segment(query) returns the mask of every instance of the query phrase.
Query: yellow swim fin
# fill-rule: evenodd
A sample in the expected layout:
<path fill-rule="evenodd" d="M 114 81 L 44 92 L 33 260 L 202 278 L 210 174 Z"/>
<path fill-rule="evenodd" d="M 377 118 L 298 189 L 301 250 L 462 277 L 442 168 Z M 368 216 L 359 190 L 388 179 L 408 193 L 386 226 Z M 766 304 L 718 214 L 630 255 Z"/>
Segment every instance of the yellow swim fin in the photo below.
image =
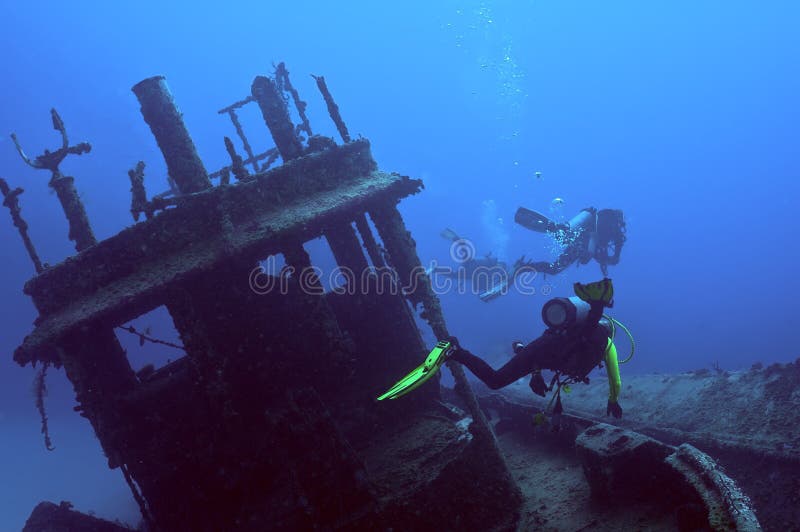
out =
<path fill-rule="evenodd" d="M 578 283 L 574 283 L 574 292 L 576 296 L 587 303 L 598 302 L 602 302 L 607 307 L 613 307 L 613 302 L 614 290 L 612 280 L 607 277 L 599 281 L 586 284 Z"/>

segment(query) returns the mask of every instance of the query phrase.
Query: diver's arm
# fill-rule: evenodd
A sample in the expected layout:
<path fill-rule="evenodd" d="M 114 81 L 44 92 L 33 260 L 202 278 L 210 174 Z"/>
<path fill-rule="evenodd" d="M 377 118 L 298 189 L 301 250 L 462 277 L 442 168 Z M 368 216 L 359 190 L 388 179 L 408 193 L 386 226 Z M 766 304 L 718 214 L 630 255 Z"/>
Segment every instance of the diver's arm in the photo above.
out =
<path fill-rule="evenodd" d="M 551 262 L 540 261 L 529 263 L 537 272 L 551 275 L 555 275 L 562 272 L 576 261 L 579 257 L 576 248 L 570 247 L 558 256 L 555 262 L 549 263 Z"/>
<path fill-rule="evenodd" d="M 585 320 L 583 332 L 584 336 L 591 337 L 592 333 L 602 317 L 605 306 L 602 301 L 590 301 L 590 309 Z"/>

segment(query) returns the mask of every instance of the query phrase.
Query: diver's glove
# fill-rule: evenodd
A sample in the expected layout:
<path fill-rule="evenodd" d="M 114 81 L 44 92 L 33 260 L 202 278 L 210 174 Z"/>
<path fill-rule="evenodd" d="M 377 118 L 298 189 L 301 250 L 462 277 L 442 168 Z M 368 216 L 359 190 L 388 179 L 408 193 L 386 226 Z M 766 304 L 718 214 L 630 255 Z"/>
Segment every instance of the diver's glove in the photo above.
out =
<path fill-rule="evenodd" d="M 446 356 L 446 359 L 453 359 L 458 360 L 458 354 L 462 352 L 468 352 L 461 347 L 458 338 L 454 336 L 449 336 L 443 339 L 451 344 L 451 348 Z"/>
<path fill-rule="evenodd" d="M 545 397 L 547 390 L 547 386 L 539 370 L 532 372 L 531 379 L 529 385 L 532 391 L 536 394 L 542 397 Z"/>
<path fill-rule="evenodd" d="M 578 283 L 574 283 L 574 292 L 577 297 L 590 304 L 597 303 L 602 303 L 604 307 L 613 307 L 613 303 L 614 290 L 612 281 L 608 278 L 604 278 L 603 280 L 586 284 Z"/>
<path fill-rule="evenodd" d="M 452 335 L 445 338 L 443 340 L 449 342 L 454 350 L 460 350 L 461 348 L 459 341 L 457 337 Z"/>
<path fill-rule="evenodd" d="M 607 410 L 606 415 L 612 415 L 614 418 L 619 419 L 622 417 L 622 409 L 618 402 L 609 400 L 607 404 Z"/>

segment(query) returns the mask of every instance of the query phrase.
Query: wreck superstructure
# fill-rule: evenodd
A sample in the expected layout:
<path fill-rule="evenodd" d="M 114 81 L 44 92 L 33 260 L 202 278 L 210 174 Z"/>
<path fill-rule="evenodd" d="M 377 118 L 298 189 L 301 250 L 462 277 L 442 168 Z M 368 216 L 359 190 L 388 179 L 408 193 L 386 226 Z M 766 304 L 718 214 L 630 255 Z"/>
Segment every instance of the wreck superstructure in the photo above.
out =
<path fill-rule="evenodd" d="M 13 355 L 20 365 L 41 363 L 63 366 L 75 390 L 79 410 L 91 423 L 112 468 L 121 468 L 151 528 L 161 530 L 229 530 L 306 529 L 311 527 L 442 526 L 453 518 L 399 510 L 435 487 L 437 499 L 455 505 L 463 496 L 486 499 L 485 507 L 463 507 L 460 520 L 466 528 L 504 527 L 513 524 L 520 498 L 497 449 L 492 433 L 459 367 L 452 368 L 473 421 L 468 432 L 456 430 L 438 402 L 438 386 L 428 385 L 402 402 L 376 403 L 373 397 L 427 354 L 412 310 L 418 306 L 437 337 L 447 336 L 444 319 L 396 204 L 421 189 L 422 181 L 379 170 L 366 139 L 351 140 L 323 77 L 315 79 L 344 143 L 313 135 L 301 101 L 281 63 L 273 77 L 256 76 L 249 97 L 219 112 L 229 114 L 248 155 L 240 158 L 228 137 L 224 141 L 233 163 L 210 175 L 199 156 L 163 77 L 145 79 L 132 88 L 167 164 L 172 190 L 148 200 L 143 185 L 143 163 L 131 172 L 134 218 L 143 213 L 148 218 L 103 241 L 95 242 L 77 195 L 63 203 L 79 253 L 41 271 L 24 286 L 39 313 L 35 328 Z M 415 424 L 419 438 L 431 438 L 430 452 L 450 451 L 422 475 L 412 475 L 402 487 L 386 488 L 365 465 L 363 457 L 378 436 L 403 426 L 402 420 L 430 410 L 429 421 Z M 113 330 L 162 305 L 168 309 L 187 355 L 153 371 L 134 372 Z M 351 289 L 325 292 L 303 243 L 324 236 Z M 254 155 L 235 110 L 251 102 L 258 105 L 276 148 Z M 288 268 L 277 274 L 259 270 L 260 261 L 281 253 Z M 288 105 L 290 95 L 303 121 L 297 127 L 291 122 Z M 446 468 L 448 463 L 473 461 L 481 456 L 481 467 Z M 447 475 L 465 475 L 472 481 L 446 482 Z M 283 164 L 269 168 L 279 156 Z"/>

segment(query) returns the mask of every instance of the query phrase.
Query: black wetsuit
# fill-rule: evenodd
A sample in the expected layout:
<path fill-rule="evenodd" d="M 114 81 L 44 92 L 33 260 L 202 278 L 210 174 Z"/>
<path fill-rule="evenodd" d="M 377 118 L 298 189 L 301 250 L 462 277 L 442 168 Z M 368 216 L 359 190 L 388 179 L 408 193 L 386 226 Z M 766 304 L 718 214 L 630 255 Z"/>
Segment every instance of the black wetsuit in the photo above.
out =
<path fill-rule="evenodd" d="M 498 389 L 506 386 L 527 375 L 540 369 L 549 369 L 580 380 L 584 379 L 589 372 L 602 362 L 608 339 L 608 330 L 598 323 L 603 313 L 603 304 L 594 303 L 582 327 L 561 333 L 547 330 L 538 338 L 518 350 L 513 358 L 498 370 L 491 368 L 485 361 L 466 350 L 460 348 L 452 355 L 453 359 L 465 366 L 491 389 Z"/>

